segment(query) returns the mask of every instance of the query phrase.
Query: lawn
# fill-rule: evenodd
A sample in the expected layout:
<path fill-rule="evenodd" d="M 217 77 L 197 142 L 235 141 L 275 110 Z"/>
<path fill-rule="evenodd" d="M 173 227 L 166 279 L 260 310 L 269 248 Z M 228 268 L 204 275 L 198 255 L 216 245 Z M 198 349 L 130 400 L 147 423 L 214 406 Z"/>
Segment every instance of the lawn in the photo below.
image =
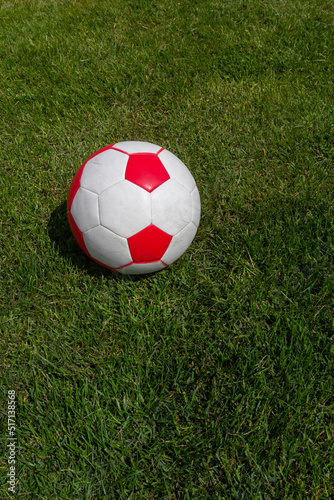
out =
<path fill-rule="evenodd" d="M 334 321 L 334 98 L 334 4 L 328 0 L 156 0 L 99 0 L 0 0 L 0 184 L 1 194 L 0 327 L 1 419 L 0 498 L 41 499 L 207 499 L 246 500 L 334 498 L 334 400 L 333 393 Z M 66 218 L 66 196 L 76 170 L 86 158 L 103 146 L 125 140 L 150 141 L 172 151 L 185 163 L 196 179 L 203 205 L 199 231 L 187 252 L 166 270 L 150 276 L 119 278 L 88 259 L 76 244 Z M 15 391 L 16 483 L 15 495 L 9 491 L 8 391 Z"/>

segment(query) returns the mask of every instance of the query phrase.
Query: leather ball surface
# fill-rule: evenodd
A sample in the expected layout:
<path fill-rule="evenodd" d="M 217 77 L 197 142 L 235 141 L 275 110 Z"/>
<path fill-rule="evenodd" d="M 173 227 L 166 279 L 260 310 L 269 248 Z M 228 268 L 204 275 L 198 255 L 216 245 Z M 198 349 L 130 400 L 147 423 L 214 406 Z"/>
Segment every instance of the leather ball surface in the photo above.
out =
<path fill-rule="evenodd" d="M 197 231 L 200 218 L 200 196 L 194 179 L 187 167 L 175 155 L 161 147 L 148 142 L 126 141 L 108 146 L 98 151 L 84 162 L 75 175 L 69 191 L 67 209 L 70 226 L 73 234 L 80 247 L 88 256 L 101 265 L 123 274 L 140 274 L 158 271 L 169 265 L 182 255 L 191 243 Z"/>

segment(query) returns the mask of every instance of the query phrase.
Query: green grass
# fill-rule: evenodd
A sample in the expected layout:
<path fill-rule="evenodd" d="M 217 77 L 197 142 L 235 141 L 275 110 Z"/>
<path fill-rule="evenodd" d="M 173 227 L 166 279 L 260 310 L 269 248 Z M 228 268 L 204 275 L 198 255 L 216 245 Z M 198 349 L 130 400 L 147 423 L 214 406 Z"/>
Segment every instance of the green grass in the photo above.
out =
<path fill-rule="evenodd" d="M 1 322 L 1 498 L 9 498 L 7 479 L 7 390 L 15 389 L 17 398 L 17 498 L 28 499 L 318 499 L 333 498 L 334 442 L 333 396 L 334 256 L 333 3 L 327 0 L 143 1 L 90 1 L 0 1 L 0 103 L 1 271 L 0 292 Z M 84 159 L 103 146 L 122 140 L 148 140 L 171 150 L 185 162 L 197 181 L 203 205 L 200 229 L 191 247 L 177 262 L 161 273 L 137 279 L 118 279 L 85 257 L 71 236 L 66 217 L 66 198 L 73 175 Z"/>

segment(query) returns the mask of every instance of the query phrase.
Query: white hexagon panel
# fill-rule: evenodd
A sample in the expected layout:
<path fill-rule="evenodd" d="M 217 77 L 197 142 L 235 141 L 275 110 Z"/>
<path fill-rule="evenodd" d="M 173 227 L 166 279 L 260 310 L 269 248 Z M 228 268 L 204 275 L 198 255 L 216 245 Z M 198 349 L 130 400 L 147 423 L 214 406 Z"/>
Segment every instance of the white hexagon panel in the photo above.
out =
<path fill-rule="evenodd" d="M 151 201 L 149 193 L 147 191 L 127 180 L 124 180 L 104 190 L 99 197 L 100 224 L 119 235 L 127 238 L 137 233 L 146 227 L 151 223 Z"/>
<path fill-rule="evenodd" d="M 83 171 L 81 179 L 81 186 L 98 194 L 102 193 L 104 190 L 122 180 L 125 179 L 125 172 L 129 156 L 119 151 L 108 149 L 88 160 Z M 111 163 L 113 166 L 112 170 L 110 167 Z"/>
<path fill-rule="evenodd" d="M 161 270 L 176 260 L 188 247 L 196 234 L 200 218 L 200 199 L 196 183 L 186 166 L 173 154 L 161 147 L 148 142 L 124 141 L 105 147 L 90 157 L 78 170 L 71 184 L 68 199 L 68 218 L 74 237 L 83 251 L 95 261 L 103 266 L 123 274 L 145 274 Z"/>
<path fill-rule="evenodd" d="M 87 190 L 87 189 L 80 187 L 77 192 L 73 200 L 71 209 L 71 213 L 77 224 L 77 225 L 81 232 L 83 232 L 96 226 L 100 223 L 99 213 L 98 196 L 97 194 Z"/>
<path fill-rule="evenodd" d="M 192 219 L 192 201 L 190 192 L 182 185 L 172 179 L 170 179 L 153 191 L 151 196 L 152 202 L 152 223 L 169 234 L 173 236 L 183 229 Z"/>
<path fill-rule="evenodd" d="M 120 142 L 113 145 L 113 147 L 117 150 L 123 151 L 129 154 L 146 153 L 157 154 L 164 149 L 154 144 L 148 142 L 138 141 L 123 141 L 125 142 Z"/>
<path fill-rule="evenodd" d="M 195 188 L 196 184 L 194 179 L 192 175 L 189 170 L 185 166 L 181 160 L 172 153 L 167 150 L 162 150 L 159 155 L 159 158 L 166 169 L 170 177 L 186 188 L 191 192 Z"/>
<path fill-rule="evenodd" d="M 89 253 L 96 261 L 100 261 L 103 265 L 114 268 L 125 266 L 132 263 L 132 259 L 127 241 L 127 239 L 116 234 L 101 225 L 100 225 L 83 233 L 83 239 L 86 247 Z"/>
<path fill-rule="evenodd" d="M 197 226 L 193 222 L 189 222 L 184 228 L 173 237 L 168 248 L 162 257 L 162 261 L 167 265 L 169 265 L 175 261 L 179 256 L 183 254 L 191 243 L 195 236 L 197 231 Z"/>

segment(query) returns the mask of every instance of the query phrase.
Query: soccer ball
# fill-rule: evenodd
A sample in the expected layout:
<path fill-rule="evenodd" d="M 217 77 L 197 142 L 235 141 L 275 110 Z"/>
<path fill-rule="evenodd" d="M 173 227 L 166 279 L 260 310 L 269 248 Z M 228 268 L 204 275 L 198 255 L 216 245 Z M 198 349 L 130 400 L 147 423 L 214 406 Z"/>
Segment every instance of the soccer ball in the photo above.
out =
<path fill-rule="evenodd" d="M 87 159 L 77 172 L 72 182 L 69 192 L 67 210 L 70 227 L 77 242 L 83 251 L 98 264 L 123 274 L 140 274 L 159 271 L 173 262 L 185 252 L 196 234 L 200 218 L 200 196 L 194 179 L 188 169 L 175 155 L 161 147 L 148 142 L 128 141 L 114 144 L 103 148 Z"/>

